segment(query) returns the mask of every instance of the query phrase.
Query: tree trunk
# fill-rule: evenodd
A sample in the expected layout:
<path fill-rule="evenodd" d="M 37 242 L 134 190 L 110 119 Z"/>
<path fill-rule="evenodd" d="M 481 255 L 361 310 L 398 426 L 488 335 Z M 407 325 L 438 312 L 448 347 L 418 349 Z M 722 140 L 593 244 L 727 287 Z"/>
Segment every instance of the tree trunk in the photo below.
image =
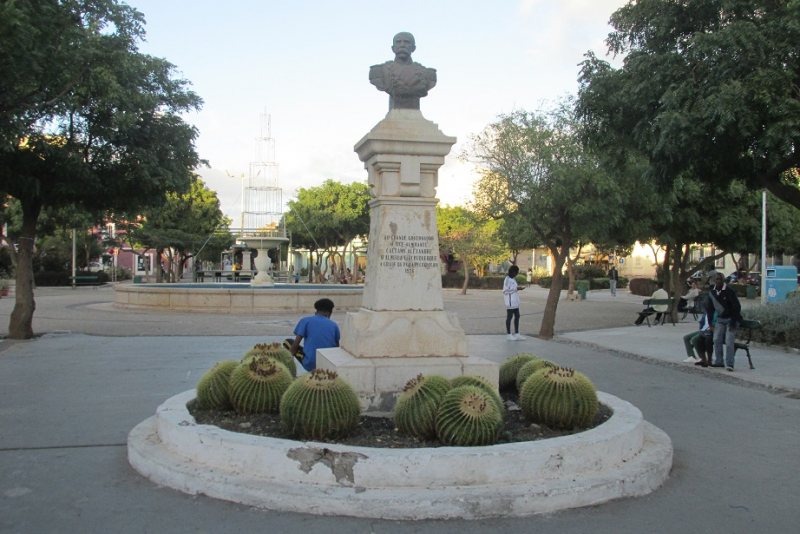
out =
<path fill-rule="evenodd" d="M 22 227 L 18 241 L 15 304 L 9 320 L 9 339 L 29 339 L 33 337 L 32 321 L 35 309 L 35 303 L 33 291 L 33 271 L 32 266 L 34 243 L 38 218 L 41 210 L 41 204 L 37 201 L 21 203 L 23 218 Z"/>
<path fill-rule="evenodd" d="M 562 271 L 565 260 L 569 253 L 569 249 L 565 246 L 566 253 L 562 252 L 557 254 L 553 253 L 554 265 L 554 269 L 552 279 L 552 284 L 548 294 L 539 334 L 539 339 L 549 340 L 554 337 L 554 326 L 561 289 L 563 276 Z"/>
<path fill-rule="evenodd" d="M 683 272 L 681 268 L 683 261 L 682 253 L 683 247 L 676 244 L 673 248 L 673 258 L 671 274 L 671 285 L 672 291 L 669 292 L 675 300 L 671 308 L 671 317 L 673 323 L 677 322 L 678 306 L 679 299 L 681 298 L 683 290 L 683 286 L 680 282 Z"/>
<path fill-rule="evenodd" d="M 667 293 L 670 293 L 670 263 L 672 260 L 671 253 L 673 248 L 669 245 L 667 245 L 664 250 L 665 250 L 665 255 L 664 260 L 662 266 L 662 277 L 661 279 L 664 285 L 664 288 Z"/>
<path fill-rule="evenodd" d="M 463 263 L 464 267 L 465 278 L 463 286 L 460 294 L 462 295 L 466 295 L 467 293 L 468 286 L 469 282 L 469 267 L 468 262 L 464 261 Z"/>

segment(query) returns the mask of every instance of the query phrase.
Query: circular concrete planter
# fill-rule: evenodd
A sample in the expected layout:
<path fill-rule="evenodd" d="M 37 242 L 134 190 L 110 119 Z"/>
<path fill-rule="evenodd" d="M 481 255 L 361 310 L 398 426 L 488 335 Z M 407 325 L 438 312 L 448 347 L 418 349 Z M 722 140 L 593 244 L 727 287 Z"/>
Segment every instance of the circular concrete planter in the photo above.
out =
<path fill-rule="evenodd" d="M 606 393 L 599 393 L 600 400 L 614 411 L 610 419 L 600 426 L 578 434 L 546 440 L 481 447 L 452 447 L 405 449 L 368 448 L 260 437 L 226 431 L 213 426 L 196 424 L 185 405 L 195 397 L 193 389 L 169 399 L 159 407 L 156 414 L 133 429 L 128 438 L 128 459 L 134 468 L 154 482 L 192 494 L 199 493 L 226 500 L 269 509 L 309 513 L 393 519 L 474 518 L 498 516 L 521 516 L 596 504 L 619 498 L 643 495 L 655 490 L 668 476 L 672 462 L 672 444 L 667 434 L 643 420 L 641 412 L 630 404 Z"/>

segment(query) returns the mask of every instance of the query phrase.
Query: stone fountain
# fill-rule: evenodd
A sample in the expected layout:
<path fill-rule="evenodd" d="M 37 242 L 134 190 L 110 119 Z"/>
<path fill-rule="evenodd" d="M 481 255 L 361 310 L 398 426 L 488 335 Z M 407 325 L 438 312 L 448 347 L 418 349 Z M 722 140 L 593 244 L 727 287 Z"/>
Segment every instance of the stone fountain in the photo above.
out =
<path fill-rule="evenodd" d="M 276 235 L 269 236 L 265 235 L 256 235 L 252 236 L 237 238 L 237 242 L 244 244 L 251 249 L 259 251 L 253 259 L 257 273 L 251 280 L 251 286 L 256 287 L 269 287 L 274 286 L 274 282 L 269 273 L 271 265 L 271 260 L 268 255 L 268 250 L 276 248 L 283 244 L 289 242 L 288 238 Z"/>

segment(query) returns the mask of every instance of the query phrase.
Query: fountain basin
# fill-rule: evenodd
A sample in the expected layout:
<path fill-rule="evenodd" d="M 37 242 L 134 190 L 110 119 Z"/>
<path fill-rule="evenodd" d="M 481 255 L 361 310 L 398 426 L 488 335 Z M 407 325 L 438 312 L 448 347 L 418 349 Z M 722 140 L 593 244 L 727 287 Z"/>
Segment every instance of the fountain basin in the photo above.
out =
<path fill-rule="evenodd" d="M 272 286 L 255 286 L 239 283 L 188 283 L 184 284 L 129 284 L 115 286 L 114 303 L 115 308 L 161 311 L 240 314 L 283 313 L 307 313 L 314 310 L 314 302 L 322 298 L 329 298 L 334 301 L 337 310 L 352 310 L 360 308 L 363 294 L 363 287 L 343 284 L 336 285 L 318 284 L 276 284 Z"/>
<path fill-rule="evenodd" d="M 128 442 L 128 459 L 134 468 L 153 482 L 186 492 L 273 510 L 390 519 L 439 519 L 529 515 L 603 503 L 614 499 L 649 494 L 662 484 L 671 470 L 673 449 L 668 435 L 644 420 L 640 411 L 632 405 L 609 394 L 598 392 L 599 400 L 611 408 L 614 414 L 602 425 L 581 433 L 547 440 L 480 447 L 449 447 L 406 449 L 384 449 L 298 441 L 238 434 L 207 425 L 198 425 L 185 405 L 196 397 L 193 389 L 166 400 L 155 414 L 130 431 Z"/>

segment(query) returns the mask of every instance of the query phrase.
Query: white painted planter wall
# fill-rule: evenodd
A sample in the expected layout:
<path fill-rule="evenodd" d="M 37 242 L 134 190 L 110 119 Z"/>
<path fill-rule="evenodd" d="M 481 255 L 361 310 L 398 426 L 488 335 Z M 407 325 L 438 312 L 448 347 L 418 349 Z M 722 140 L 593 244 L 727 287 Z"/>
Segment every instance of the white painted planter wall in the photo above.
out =
<path fill-rule="evenodd" d="M 130 465 L 155 482 L 184 491 L 275 510 L 394 519 L 467 518 L 526 515 L 600 503 L 617 498 L 648 494 L 662 484 L 672 465 L 672 446 L 668 435 L 643 420 L 641 412 L 630 404 L 606 393 L 599 393 L 600 401 L 614 410 L 611 418 L 599 427 L 574 435 L 545 440 L 483 447 L 454 447 L 399 449 L 356 447 L 251 436 L 196 423 L 185 406 L 195 395 L 193 389 L 170 399 L 159 407 L 156 414 L 130 432 L 128 447 Z"/>

